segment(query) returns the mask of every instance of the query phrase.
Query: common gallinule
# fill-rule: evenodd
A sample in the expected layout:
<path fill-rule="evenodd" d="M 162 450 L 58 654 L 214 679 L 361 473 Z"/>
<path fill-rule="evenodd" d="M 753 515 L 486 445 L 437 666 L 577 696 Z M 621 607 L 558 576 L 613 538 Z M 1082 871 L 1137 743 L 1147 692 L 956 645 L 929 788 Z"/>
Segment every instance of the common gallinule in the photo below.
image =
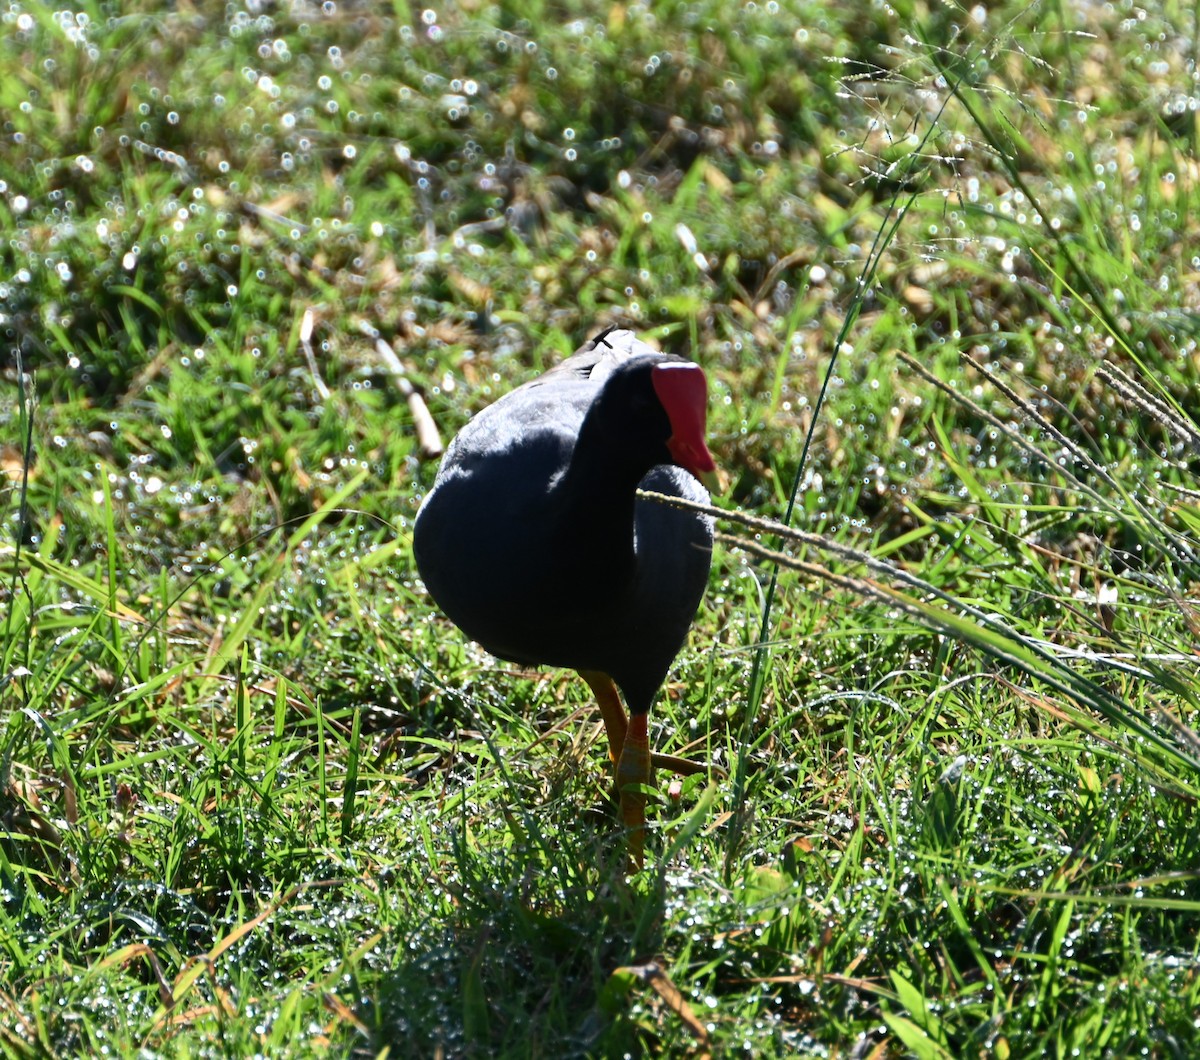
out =
<path fill-rule="evenodd" d="M 653 764 L 689 772 L 689 762 L 649 753 L 647 717 L 654 698 L 684 640 L 704 590 L 710 566 L 713 525 L 708 518 L 635 497 L 638 487 L 706 503 L 709 494 L 696 479 L 716 483 L 716 467 L 705 442 L 707 383 L 700 367 L 679 357 L 657 353 L 629 331 L 609 329 L 542 376 L 517 388 L 474 416 L 451 443 L 415 521 L 413 546 L 418 569 L 433 599 L 466 634 L 499 658 L 526 665 L 551 665 L 576 669 L 595 693 L 606 728 L 633 863 L 641 867 L 645 796 Z M 616 686 L 622 691 L 631 713 L 627 721 Z"/>

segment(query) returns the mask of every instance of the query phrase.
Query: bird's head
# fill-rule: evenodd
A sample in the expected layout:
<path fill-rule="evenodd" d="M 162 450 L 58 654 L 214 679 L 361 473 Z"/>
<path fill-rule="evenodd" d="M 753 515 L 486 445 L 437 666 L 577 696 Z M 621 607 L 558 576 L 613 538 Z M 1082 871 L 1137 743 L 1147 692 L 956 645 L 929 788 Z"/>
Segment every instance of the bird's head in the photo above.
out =
<path fill-rule="evenodd" d="M 691 473 L 715 493 L 722 489 L 715 462 L 706 444 L 707 384 L 703 369 L 684 358 L 655 351 L 628 331 L 617 331 L 603 342 L 614 349 L 613 355 L 601 357 L 591 368 L 590 379 L 600 386 L 580 435 L 593 441 L 584 447 L 611 467 L 624 466 L 639 480 L 654 464 L 675 464 Z"/>
<path fill-rule="evenodd" d="M 719 491 L 720 483 L 715 462 L 706 445 L 707 382 L 703 370 L 696 364 L 680 360 L 671 360 L 654 365 L 650 372 L 653 389 L 669 420 L 671 432 L 665 444 L 673 462 L 691 473 L 713 492 Z"/>

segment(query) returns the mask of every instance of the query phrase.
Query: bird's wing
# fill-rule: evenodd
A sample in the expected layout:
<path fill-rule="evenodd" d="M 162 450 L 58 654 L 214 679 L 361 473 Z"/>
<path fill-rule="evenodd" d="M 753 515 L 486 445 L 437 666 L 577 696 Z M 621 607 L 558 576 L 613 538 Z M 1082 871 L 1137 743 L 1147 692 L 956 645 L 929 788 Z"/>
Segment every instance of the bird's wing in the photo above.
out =
<path fill-rule="evenodd" d="M 658 353 L 652 347 L 638 339 L 634 331 L 610 328 L 591 339 L 575 353 L 526 386 L 534 386 L 559 383 L 567 375 L 588 380 L 596 386 L 602 386 L 615 367 L 631 356 Z"/>
<path fill-rule="evenodd" d="M 522 478 L 527 481 L 541 476 L 551 483 L 568 464 L 582 422 L 591 403 L 614 369 L 630 357 L 658 353 L 628 329 L 609 330 L 600 333 L 559 365 L 514 390 L 480 412 L 458 433 L 443 460 L 442 474 L 453 473 L 453 468 L 469 473 L 478 467 L 525 453 Z M 509 479 L 509 486 L 516 489 L 516 481 Z"/>

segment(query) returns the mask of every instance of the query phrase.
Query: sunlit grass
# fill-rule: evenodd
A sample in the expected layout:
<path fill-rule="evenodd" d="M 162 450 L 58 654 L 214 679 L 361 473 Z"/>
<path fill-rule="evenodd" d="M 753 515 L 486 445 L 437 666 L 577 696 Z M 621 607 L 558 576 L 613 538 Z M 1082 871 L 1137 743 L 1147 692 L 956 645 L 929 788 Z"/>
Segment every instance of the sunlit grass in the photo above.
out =
<path fill-rule="evenodd" d="M 182 9 L 13 6 L 0 19 L 0 229 L 5 499 L 0 707 L 0 1048 L 12 1057 L 95 1053 L 509 1055 L 775 1054 L 965 1056 L 1192 1055 L 1200 1006 L 1196 643 L 1200 552 L 1193 10 L 773 4 L 588 5 Z M 615 321 L 703 363 L 711 382 L 711 445 L 731 481 L 721 505 L 775 521 L 765 528 L 726 523 L 705 603 L 651 718 L 656 747 L 717 764 L 731 779 L 690 778 L 654 808 L 647 871 L 625 883 L 601 728 L 581 682 L 562 672 L 516 672 L 462 639 L 429 602 L 410 562 L 410 523 L 436 465 L 419 450 L 409 404 L 374 344 L 386 338 L 447 438 L 473 412 Z M 767 549 L 786 553 L 766 624 Z M 791 539 L 778 529 L 799 474 Z M 761 695 L 750 689 L 762 629 Z"/>

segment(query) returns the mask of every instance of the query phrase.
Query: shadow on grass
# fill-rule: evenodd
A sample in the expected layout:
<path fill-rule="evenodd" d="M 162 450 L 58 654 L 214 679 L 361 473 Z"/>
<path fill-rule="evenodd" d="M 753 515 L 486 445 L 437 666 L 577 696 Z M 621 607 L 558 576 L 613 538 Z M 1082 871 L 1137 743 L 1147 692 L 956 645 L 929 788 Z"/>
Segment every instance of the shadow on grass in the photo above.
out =
<path fill-rule="evenodd" d="M 548 851 L 539 843 L 513 843 L 503 850 L 484 850 L 461 831 L 454 841 L 455 873 L 447 888 L 454 912 L 448 921 L 424 920 L 397 950 L 398 966 L 381 978 L 370 1004 L 374 1009 L 372 1046 L 453 1055 L 551 1054 L 556 1055 L 638 1055 L 646 1046 L 650 1028 L 638 1020 L 612 973 L 659 951 L 666 892 L 640 877 L 626 882 L 619 868 L 620 847 L 585 826 L 569 845 Z"/>

